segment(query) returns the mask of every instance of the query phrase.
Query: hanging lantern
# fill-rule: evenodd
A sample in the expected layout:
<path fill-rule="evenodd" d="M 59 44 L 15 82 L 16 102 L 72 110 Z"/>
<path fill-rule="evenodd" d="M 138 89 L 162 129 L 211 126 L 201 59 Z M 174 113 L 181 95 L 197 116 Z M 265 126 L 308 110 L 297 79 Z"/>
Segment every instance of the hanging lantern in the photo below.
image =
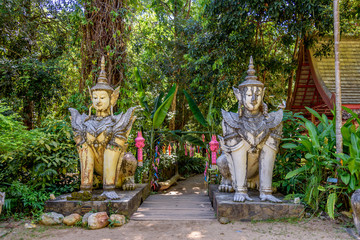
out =
<path fill-rule="evenodd" d="M 211 158 L 212 162 L 212 165 L 216 165 L 216 154 L 217 156 L 216 152 L 219 148 L 219 143 L 216 139 L 216 135 L 213 135 L 212 137 L 212 141 L 209 143 L 211 152 L 212 152 Z"/>
<path fill-rule="evenodd" d="M 168 149 L 168 153 L 170 157 L 171 154 L 171 145 L 169 144 Z"/>
<path fill-rule="evenodd" d="M 138 166 L 141 167 L 143 166 L 143 148 L 145 145 L 145 140 L 142 135 L 141 131 L 138 131 L 138 135 L 136 139 L 135 140 L 135 145 L 138 149 L 137 150 L 138 162 Z"/>

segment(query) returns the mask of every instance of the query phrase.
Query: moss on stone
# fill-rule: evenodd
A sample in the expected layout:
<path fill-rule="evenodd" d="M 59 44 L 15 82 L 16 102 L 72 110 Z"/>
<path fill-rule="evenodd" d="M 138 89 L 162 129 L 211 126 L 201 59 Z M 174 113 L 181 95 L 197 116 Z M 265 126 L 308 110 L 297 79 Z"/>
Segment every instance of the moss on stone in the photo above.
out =
<path fill-rule="evenodd" d="M 75 192 L 71 193 L 71 197 L 67 197 L 67 200 L 72 200 L 89 201 L 102 201 L 106 200 L 106 197 L 104 196 L 93 196 L 91 192 L 85 191 L 83 192 Z"/>

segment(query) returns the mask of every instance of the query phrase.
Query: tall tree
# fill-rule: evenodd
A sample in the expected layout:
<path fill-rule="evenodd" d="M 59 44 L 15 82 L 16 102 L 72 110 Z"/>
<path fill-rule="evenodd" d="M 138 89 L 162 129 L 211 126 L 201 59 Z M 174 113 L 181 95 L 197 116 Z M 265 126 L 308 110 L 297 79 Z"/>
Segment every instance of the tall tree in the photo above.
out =
<path fill-rule="evenodd" d="M 83 4 L 85 12 L 85 22 L 82 27 L 83 40 L 81 48 L 82 60 L 82 78 L 79 83 L 79 89 L 81 93 L 85 86 L 87 80 L 91 80 L 94 84 L 98 73 L 101 56 L 106 56 L 107 76 L 109 83 L 114 86 L 122 83 L 125 77 L 124 73 L 126 58 L 126 46 L 128 35 L 130 28 L 126 29 L 125 21 L 128 12 L 126 0 L 107 0 L 103 1 L 99 0 L 85 0 Z"/>
<path fill-rule="evenodd" d="M 59 64 L 59 59 L 67 49 L 69 37 L 67 25 L 61 19 L 61 14 L 66 14 L 70 12 L 64 11 L 60 5 L 67 7 L 63 4 L 58 5 L 54 1 L 42 0 L 30 1 L 4 0 L 0 6 L 0 97 L 6 100 L 15 108 L 20 112 L 28 128 L 32 128 L 35 121 L 39 123 L 43 115 L 47 114 L 46 109 L 55 102 L 54 99 L 60 99 L 60 92 L 62 88 Z"/>
<path fill-rule="evenodd" d="M 194 12 L 198 10 L 191 0 L 172 0 L 170 1 L 158 0 L 152 1 L 143 1 L 144 8 L 136 21 L 132 38 L 132 61 L 145 74 L 141 75 L 148 80 L 149 87 L 155 86 L 152 91 L 160 91 L 172 86 L 173 82 L 177 84 L 177 93 L 170 108 L 171 116 L 168 125 L 171 130 L 178 129 L 182 129 L 186 123 L 188 118 L 188 111 L 183 103 L 186 101 L 182 90 L 188 87 L 190 77 L 187 65 L 186 54 L 188 53 L 190 40 L 194 37 L 199 25 L 194 19 Z"/>

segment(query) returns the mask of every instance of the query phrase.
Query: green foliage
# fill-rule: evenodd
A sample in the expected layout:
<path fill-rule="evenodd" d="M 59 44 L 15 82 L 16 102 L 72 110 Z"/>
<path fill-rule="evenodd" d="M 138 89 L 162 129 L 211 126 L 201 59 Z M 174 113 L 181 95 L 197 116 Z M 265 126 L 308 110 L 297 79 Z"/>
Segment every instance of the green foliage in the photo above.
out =
<path fill-rule="evenodd" d="M 29 131 L 25 129 L 21 122 L 17 120 L 17 115 L 12 113 L 9 109 L 2 104 L 0 106 L 0 130 L 1 138 L 0 167 L 2 170 L 0 173 L 0 189 L 6 192 L 6 196 L 10 199 L 14 199 L 7 205 L 9 211 L 26 211 L 30 213 L 33 211 L 41 211 L 43 204 L 45 192 L 53 192 L 56 194 L 72 191 L 78 187 L 78 177 L 71 177 L 67 173 L 78 173 L 78 155 L 75 145 L 72 140 L 71 131 L 69 124 L 61 120 L 46 120 L 40 128 Z M 19 203 L 23 204 L 25 208 L 15 207 Z M 20 196 L 23 190 L 25 195 Z"/>
<path fill-rule="evenodd" d="M 176 90 L 176 85 L 175 83 L 169 91 L 163 102 L 156 110 L 153 117 L 153 126 L 155 129 L 160 127 L 163 122 L 164 121 L 169 109 L 174 97 Z M 158 105 L 156 101 L 155 104 L 156 107 Z"/>
<path fill-rule="evenodd" d="M 341 167 L 339 165 L 338 173 L 340 178 L 347 188 L 346 190 L 349 194 L 360 188 L 360 135 L 360 128 L 356 126 L 353 122 L 356 121 L 358 125 L 360 122 L 360 120 L 357 115 L 351 110 L 345 107 L 342 107 L 352 116 L 343 126 L 341 131 L 343 138 L 343 145 L 344 149 L 342 154 L 336 154 L 342 161 Z"/>
<path fill-rule="evenodd" d="M 298 192 L 302 194 L 303 201 L 315 211 L 326 211 L 331 218 L 334 218 L 334 212 L 343 209 L 347 210 L 350 208 L 349 203 L 352 192 L 359 188 L 360 160 L 360 154 L 359 147 L 360 141 L 358 128 L 353 123 L 353 121 L 358 121 L 358 117 L 349 109 L 345 109 L 353 116 L 344 125 L 341 130 L 344 141 L 344 154 L 335 154 L 336 149 L 335 126 L 334 120 L 330 120 L 324 115 L 320 116 L 317 112 L 311 109 L 307 108 L 308 111 L 316 117 L 319 123 L 316 125 L 307 119 L 300 117 L 299 124 L 306 130 L 306 134 L 301 134 L 283 140 L 292 142 L 281 145 L 283 154 L 297 154 L 297 167 L 286 173 L 285 181 L 296 181 L 297 187 L 292 189 L 293 192 Z M 341 164 L 335 157 L 341 158 Z"/>
<path fill-rule="evenodd" d="M 285 194 L 290 194 L 294 192 L 299 192 L 301 184 L 301 179 L 296 178 L 284 179 L 287 174 L 297 168 L 301 167 L 302 152 L 297 150 L 291 149 L 297 146 L 295 143 L 286 143 L 282 142 L 278 152 L 275 164 L 273 176 L 273 185 L 280 191 Z M 298 113 L 294 114 L 290 111 L 284 111 L 283 124 L 283 136 L 285 139 L 294 138 L 298 135 L 300 135 L 303 129 L 299 120 L 303 116 Z"/>
<path fill-rule="evenodd" d="M 304 200 L 314 211 L 323 210 L 333 210 L 330 206 L 333 200 L 332 193 L 335 193 L 337 187 L 328 182 L 328 178 L 334 178 L 336 175 L 335 171 L 337 163 L 338 163 L 334 157 L 335 149 L 335 140 L 334 121 L 329 121 L 325 115 L 321 116 L 311 109 L 307 108 L 312 114 L 318 118 L 320 122 L 317 126 L 309 120 L 302 118 L 302 125 L 307 131 L 309 135 L 299 135 L 294 139 L 286 139 L 293 141 L 294 145 L 284 145 L 289 149 L 302 152 L 301 167 L 294 170 L 288 173 L 285 178 L 288 179 L 299 178 L 306 183 L 303 186 Z M 333 216 L 333 212 L 328 212 L 329 216 Z"/>
<path fill-rule="evenodd" d="M 195 174 L 204 173 L 207 159 L 201 156 L 201 154 L 197 153 L 196 152 L 194 157 L 190 157 L 184 156 L 180 157 L 178 162 L 179 166 L 179 173 L 183 176 L 187 177 L 191 175 L 191 174 Z"/>
<path fill-rule="evenodd" d="M 31 141 L 31 136 L 24 126 L 17 120 L 21 117 L 12 111 L 10 107 L 7 106 L 2 102 L 0 100 L 0 154 L 3 155 L 5 154 L 7 157 L 11 157 L 8 155 L 14 151 L 21 151 L 25 149 L 27 144 Z"/>
<path fill-rule="evenodd" d="M 184 89 L 184 93 L 187 100 L 189 104 L 190 109 L 194 115 L 197 121 L 205 127 L 209 126 L 206 120 L 198 107 L 195 102 L 188 93 Z"/>
<path fill-rule="evenodd" d="M 30 185 L 25 184 L 18 181 L 14 181 L 6 191 L 6 203 L 4 208 L 7 213 L 14 212 L 21 212 L 30 213 L 35 216 L 42 212 L 44 208 L 44 202 L 49 199 L 49 193 L 42 191 L 36 190 L 36 188 Z"/>
<path fill-rule="evenodd" d="M 69 87 L 73 88 L 74 84 L 71 79 L 74 74 L 74 61 L 77 56 L 72 52 L 78 43 L 77 40 L 78 32 L 69 28 L 74 26 L 72 21 L 76 19 L 72 17 L 79 13 L 71 8 L 77 5 L 72 1 L 63 2 L 65 1 L 56 2 L 39 0 L 31 1 L 5 0 L 0 6 L 0 98 L 5 99 L 11 102 L 12 108 L 20 114 L 26 126 L 30 129 L 41 124 L 42 119 L 56 106 L 60 105 L 60 100 L 64 100 L 63 96 L 67 96 L 67 92 L 64 87 Z M 74 89 L 68 89 L 69 93 Z"/>

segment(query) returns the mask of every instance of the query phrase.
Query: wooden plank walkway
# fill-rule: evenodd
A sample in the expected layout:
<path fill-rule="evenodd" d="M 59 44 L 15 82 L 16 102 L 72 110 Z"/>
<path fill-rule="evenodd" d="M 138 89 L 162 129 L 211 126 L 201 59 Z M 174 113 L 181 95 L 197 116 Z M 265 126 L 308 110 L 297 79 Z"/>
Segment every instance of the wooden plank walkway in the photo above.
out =
<path fill-rule="evenodd" d="M 167 193 L 150 195 L 131 217 L 131 220 L 142 221 L 151 221 L 166 220 L 170 221 L 183 220 L 211 220 L 216 218 L 215 214 L 208 196 L 204 188 L 203 184 L 196 183 L 197 180 L 203 183 L 203 178 L 196 176 L 181 182 L 176 186 L 170 189 Z"/>

